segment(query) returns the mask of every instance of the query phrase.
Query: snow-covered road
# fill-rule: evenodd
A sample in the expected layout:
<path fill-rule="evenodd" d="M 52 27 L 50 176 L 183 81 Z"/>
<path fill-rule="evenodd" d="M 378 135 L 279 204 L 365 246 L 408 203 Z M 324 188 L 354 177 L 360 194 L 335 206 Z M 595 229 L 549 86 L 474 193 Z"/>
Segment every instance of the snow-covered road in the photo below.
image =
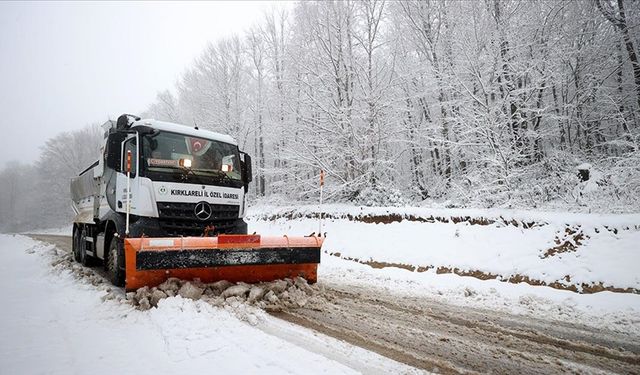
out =
<path fill-rule="evenodd" d="M 493 280 L 485 281 L 453 275 L 433 275 L 396 269 L 375 270 L 367 266 L 326 256 L 319 272 L 328 302 L 276 313 L 276 316 L 294 324 L 260 314 L 240 305 L 233 309 L 215 308 L 201 301 L 195 302 L 178 298 L 162 300 L 159 308 L 144 313 L 110 301 L 102 303 L 95 298 L 95 287 L 83 285 L 73 278 L 63 289 L 70 295 L 88 293 L 93 296 L 92 311 L 99 315 L 82 322 L 90 326 L 102 324 L 103 319 L 111 322 L 109 332 L 119 328 L 121 336 L 126 337 L 128 322 L 135 321 L 137 340 L 158 345 L 151 353 L 136 351 L 124 355 L 141 355 L 163 365 L 166 360 L 173 364 L 162 368 L 181 369 L 180 364 L 187 361 L 194 369 L 219 357 L 227 370 L 282 372 L 301 372 L 297 360 L 280 362 L 276 359 L 295 356 L 313 364 L 302 372 L 410 372 L 415 370 L 392 361 L 386 361 L 372 352 L 421 369 L 447 373 L 474 371 L 501 373 L 546 373 L 553 372 L 608 373 L 640 372 L 640 336 L 638 332 L 637 295 L 606 292 L 586 295 L 523 284 L 516 285 Z M 68 250 L 69 237 L 37 236 Z M 111 354 L 115 346 L 103 344 L 101 352 Z M 268 354 L 262 349 L 256 355 L 243 356 L 266 345 Z M 311 333 L 307 327 L 342 341 Z M 70 330 L 71 342 L 76 344 L 75 330 Z M 258 321 L 254 326 L 242 321 Z M 238 365 L 235 358 L 241 358 L 243 363 Z M 115 308 L 119 316 L 112 316 Z"/>
<path fill-rule="evenodd" d="M 200 301 L 193 301 L 176 297 L 163 300 L 158 307 L 148 311 L 140 311 L 118 298 L 103 301 L 110 286 L 99 283 L 93 285 L 75 277 L 67 270 L 52 266 L 54 248 L 23 236 L 0 235 L 0 281 L 4 287 L 0 317 L 0 373 L 7 374 L 120 374 L 228 373 L 399 373 L 416 372 L 411 368 L 360 348 L 283 321 L 242 305 L 221 309 Z"/>

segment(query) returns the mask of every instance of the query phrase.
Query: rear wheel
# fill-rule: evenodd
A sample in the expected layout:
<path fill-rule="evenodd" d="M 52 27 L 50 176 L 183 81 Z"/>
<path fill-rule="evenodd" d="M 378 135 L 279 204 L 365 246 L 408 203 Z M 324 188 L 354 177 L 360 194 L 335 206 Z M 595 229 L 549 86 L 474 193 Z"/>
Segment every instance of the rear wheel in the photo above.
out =
<path fill-rule="evenodd" d="M 116 236 L 112 236 L 107 253 L 106 260 L 106 267 L 108 276 L 113 285 L 120 287 L 124 286 L 125 282 L 125 271 L 119 265 L 122 263 L 120 258 L 124 256 L 124 252 L 122 249 L 122 244 Z"/>
<path fill-rule="evenodd" d="M 77 240 L 75 245 L 74 258 L 84 266 L 89 267 L 96 265 L 95 258 L 87 253 L 87 235 L 89 231 L 87 227 L 83 226 L 79 231 L 78 229 L 79 235 L 76 236 Z M 92 244 L 95 242 L 91 242 Z"/>
<path fill-rule="evenodd" d="M 77 262 L 81 262 L 81 258 L 80 249 L 81 249 L 80 244 L 79 237 L 80 239 L 80 228 L 75 228 L 73 232 L 72 245 L 72 249 L 74 260 Z"/>
<path fill-rule="evenodd" d="M 83 228 L 80 232 L 78 243 L 79 262 L 84 266 L 90 266 L 90 262 L 89 257 L 86 252 L 87 240 L 86 242 L 87 234 L 86 228 L 83 227 Z"/>

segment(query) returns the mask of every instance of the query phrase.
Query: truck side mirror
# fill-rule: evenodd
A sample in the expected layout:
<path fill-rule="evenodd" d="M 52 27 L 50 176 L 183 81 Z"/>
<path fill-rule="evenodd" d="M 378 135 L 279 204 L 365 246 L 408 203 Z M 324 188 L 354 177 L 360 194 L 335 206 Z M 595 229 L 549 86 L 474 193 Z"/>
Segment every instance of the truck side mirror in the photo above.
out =
<path fill-rule="evenodd" d="M 125 138 L 126 138 L 127 134 L 123 132 L 116 132 L 109 134 L 106 144 L 105 154 L 104 154 L 106 166 L 116 171 L 120 171 L 121 167 L 121 145 Z"/>
<path fill-rule="evenodd" d="M 249 191 L 248 190 L 248 185 L 252 180 L 253 179 L 252 172 L 252 164 L 250 155 L 247 154 L 242 152 L 243 160 L 241 160 L 241 165 L 242 179 L 244 183 L 245 192 Z"/>
<path fill-rule="evenodd" d="M 253 180 L 252 169 L 252 161 L 250 155 L 246 154 L 245 155 L 245 159 L 246 179 L 247 184 Z"/>

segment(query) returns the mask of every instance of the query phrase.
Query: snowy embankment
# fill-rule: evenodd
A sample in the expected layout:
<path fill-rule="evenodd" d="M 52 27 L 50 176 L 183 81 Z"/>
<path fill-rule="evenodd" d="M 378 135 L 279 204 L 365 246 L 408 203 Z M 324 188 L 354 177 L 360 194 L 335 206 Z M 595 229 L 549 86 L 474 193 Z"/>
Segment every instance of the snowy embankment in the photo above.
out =
<path fill-rule="evenodd" d="M 367 351 L 272 318 L 262 311 L 243 304 L 235 304 L 217 308 L 203 301 L 194 301 L 178 297 L 163 299 L 155 309 L 139 311 L 125 299 L 122 290 L 111 288 L 90 270 L 82 271 L 82 277 L 62 265 L 60 250 L 21 236 L 0 235 L 0 282 L 8 286 L 3 295 L 3 307 L 0 311 L 0 368 L 7 373 L 109 373 L 185 373 L 189 372 L 254 373 L 301 373 L 412 372 L 410 368 Z"/>
<path fill-rule="evenodd" d="M 406 208 L 375 208 L 340 206 L 324 207 L 325 217 L 323 230 L 329 234 L 323 248 L 325 253 L 378 268 L 393 266 L 418 272 L 453 273 L 486 279 L 493 278 L 515 282 L 523 281 L 536 285 L 546 285 L 588 293 L 604 290 L 629 291 L 640 291 L 640 274 L 637 270 L 640 260 L 640 215 L 609 215 L 545 213 L 541 212 Z M 318 230 L 317 207 L 310 206 L 296 209 L 253 208 L 250 222 L 252 231 L 273 234 L 280 233 L 301 234 Z"/>
<path fill-rule="evenodd" d="M 609 328 L 622 332 L 629 330 L 640 333 L 640 275 L 638 268 L 640 261 L 640 215 L 608 215 L 570 214 L 499 210 L 436 209 L 416 208 L 373 208 L 331 205 L 324 207 L 323 231 L 327 232 L 318 279 L 326 283 L 350 284 L 383 289 L 410 297 L 423 297 L 459 305 L 493 309 L 502 309 L 515 313 Z M 249 229 L 265 235 L 305 235 L 318 230 L 318 206 L 293 208 L 257 207 L 250 208 Z M 598 286 L 606 291 L 588 294 L 598 290 Z"/>

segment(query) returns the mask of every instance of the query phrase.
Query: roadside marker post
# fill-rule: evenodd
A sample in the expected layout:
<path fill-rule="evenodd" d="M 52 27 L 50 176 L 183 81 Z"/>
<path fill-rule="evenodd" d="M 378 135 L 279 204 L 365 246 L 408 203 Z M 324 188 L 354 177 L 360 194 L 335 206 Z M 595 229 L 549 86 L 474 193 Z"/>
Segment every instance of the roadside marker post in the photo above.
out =
<path fill-rule="evenodd" d="M 320 211 L 319 230 L 318 234 L 321 238 L 322 236 L 322 231 L 323 211 L 322 207 L 323 201 L 323 195 L 324 175 L 324 170 L 321 169 L 320 172 Z"/>

